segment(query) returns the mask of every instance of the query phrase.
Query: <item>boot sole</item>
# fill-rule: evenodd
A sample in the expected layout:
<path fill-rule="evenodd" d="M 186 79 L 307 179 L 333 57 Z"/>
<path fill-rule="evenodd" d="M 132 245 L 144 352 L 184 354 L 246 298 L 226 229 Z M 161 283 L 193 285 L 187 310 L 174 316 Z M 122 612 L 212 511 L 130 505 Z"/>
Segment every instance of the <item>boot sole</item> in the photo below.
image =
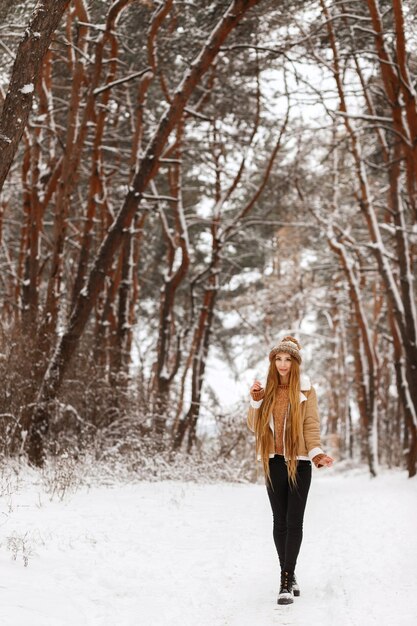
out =
<path fill-rule="evenodd" d="M 293 597 L 290 595 L 286 595 L 286 596 L 279 598 L 278 597 L 277 604 L 280 605 L 285 605 L 293 603 Z"/>
<path fill-rule="evenodd" d="M 293 594 L 295 597 L 299 597 L 300 595 L 300 591 L 298 590 L 293 590 Z"/>
<path fill-rule="evenodd" d="M 277 604 L 292 604 L 294 601 L 294 599 L 292 598 L 279 598 L 278 597 Z"/>

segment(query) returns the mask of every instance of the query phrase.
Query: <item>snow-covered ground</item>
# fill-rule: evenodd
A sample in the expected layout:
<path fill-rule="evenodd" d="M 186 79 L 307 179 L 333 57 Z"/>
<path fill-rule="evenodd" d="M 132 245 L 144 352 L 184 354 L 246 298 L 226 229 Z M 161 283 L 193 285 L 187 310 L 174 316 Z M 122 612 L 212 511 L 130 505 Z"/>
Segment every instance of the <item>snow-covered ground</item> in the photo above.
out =
<path fill-rule="evenodd" d="M 276 625 L 319 626 L 414 626 L 417 622 L 417 479 L 408 480 L 403 472 L 385 473 L 373 481 L 364 473 L 341 475 L 329 470 L 326 476 L 315 471 L 305 518 L 304 540 L 297 570 L 302 593 L 292 606 L 277 606 L 278 570 L 271 532 L 271 516 L 264 486 L 241 484 L 142 483 L 83 488 L 63 499 L 51 501 L 33 475 L 24 479 L 18 487 L 10 476 L 1 497 L 0 558 L 0 625 L 5 626 L 227 626 L 265 626 Z"/>

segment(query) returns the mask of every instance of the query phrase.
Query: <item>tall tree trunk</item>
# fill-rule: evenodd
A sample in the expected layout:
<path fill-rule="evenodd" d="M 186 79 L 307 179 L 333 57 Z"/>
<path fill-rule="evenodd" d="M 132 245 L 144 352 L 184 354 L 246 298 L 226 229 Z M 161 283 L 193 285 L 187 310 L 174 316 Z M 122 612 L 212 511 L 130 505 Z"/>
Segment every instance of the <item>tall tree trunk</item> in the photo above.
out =
<path fill-rule="evenodd" d="M 0 119 L 0 193 L 15 155 L 24 130 L 27 124 L 35 90 L 35 86 L 40 74 L 43 60 L 51 43 L 52 38 L 71 0 L 44 0 L 37 4 L 30 23 L 26 29 L 24 37 L 19 45 L 13 67 L 8 90 Z"/>
<path fill-rule="evenodd" d="M 218 289 L 218 280 L 217 273 L 213 272 L 209 280 L 209 284 L 205 290 L 197 327 L 195 331 L 192 348 L 193 357 L 192 364 L 191 395 L 191 400 L 189 409 L 186 415 L 179 421 L 175 434 L 173 445 L 173 449 L 179 449 L 183 442 L 186 434 L 188 431 L 187 451 L 190 452 L 195 443 L 197 426 L 201 405 L 201 397 L 211 332 L 212 328 L 214 310 Z"/>

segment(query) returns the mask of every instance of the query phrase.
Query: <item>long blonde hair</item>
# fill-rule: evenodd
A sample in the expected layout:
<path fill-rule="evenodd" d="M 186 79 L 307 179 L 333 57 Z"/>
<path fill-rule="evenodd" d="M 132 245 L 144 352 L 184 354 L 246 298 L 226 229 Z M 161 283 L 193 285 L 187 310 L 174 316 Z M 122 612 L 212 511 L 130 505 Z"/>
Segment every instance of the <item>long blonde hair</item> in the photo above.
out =
<path fill-rule="evenodd" d="M 300 367 L 298 361 L 291 356 L 291 368 L 289 374 L 289 408 L 287 412 L 286 427 L 284 435 L 284 448 L 289 479 L 291 486 L 296 486 L 297 457 L 299 438 L 302 429 L 300 403 Z M 266 481 L 271 483 L 269 467 L 269 422 L 280 380 L 280 376 L 275 364 L 275 358 L 273 358 L 269 366 L 264 399 L 259 411 L 255 426 L 256 444 L 256 450 L 260 457 Z"/>

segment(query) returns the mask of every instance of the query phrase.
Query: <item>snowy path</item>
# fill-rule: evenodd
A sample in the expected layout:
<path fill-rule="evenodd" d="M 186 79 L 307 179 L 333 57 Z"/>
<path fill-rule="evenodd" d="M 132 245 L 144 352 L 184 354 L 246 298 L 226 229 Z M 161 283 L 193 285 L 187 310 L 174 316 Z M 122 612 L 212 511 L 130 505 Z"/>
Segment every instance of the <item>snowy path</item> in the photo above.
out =
<path fill-rule="evenodd" d="M 0 554 L 0 625 L 5 626 L 215 626 L 414 626 L 417 622 L 417 534 L 414 529 L 417 516 L 417 480 L 408 480 L 404 473 L 385 474 L 372 482 L 366 475 L 348 476 L 328 475 L 324 477 L 315 473 L 306 513 L 304 541 L 298 565 L 298 574 L 302 595 L 289 608 L 276 605 L 278 575 L 271 531 L 271 516 L 264 487 L 257 485 L 207 485 L 183 483 L 147 483 L 81 490 L 62 502 L 50 502 L 39 487 L 23 487 L 19 493 L 1 499 Z M 28 552 L 29 566 L 23 567 L 22 551 Z M 18 553 L 15 562 L 11 557 L 13 544 Z"/>

